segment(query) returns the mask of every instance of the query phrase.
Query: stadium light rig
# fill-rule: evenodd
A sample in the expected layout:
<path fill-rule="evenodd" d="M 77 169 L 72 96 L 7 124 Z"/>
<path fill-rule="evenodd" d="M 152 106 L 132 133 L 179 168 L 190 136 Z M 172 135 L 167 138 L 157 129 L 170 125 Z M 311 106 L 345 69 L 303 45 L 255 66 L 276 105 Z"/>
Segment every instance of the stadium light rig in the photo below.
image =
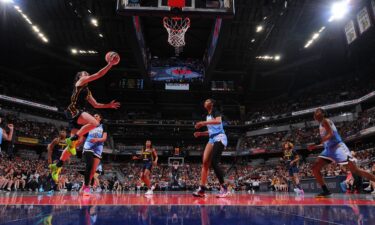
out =
<path fill-rule="evenodd" d="M 318 32 L 313 33 L 313 34 L 310 40 L 307 41 L 304 47 L 305 48 L 309 48 L 312 44 L 318 40 L 321 34 L 325 29 L 325 26 L 324 26 L 320 28 Z"/>
<path fill-rule="evenodd" d="M 14 8 L 23 18 L 30 26 L 31 28 L 34 32 L 44 43 L 48 43 L 49 41 L 45 34 L 41 31 L 39 27 L 33 23 L 31 19 L 26 15 L 18 5 L 13 5 Z M 12 0 L 0 0 L 3 1 L 14 3 L 13 2 Z"/>
<path fill-rule="evenodd" d="M 98 54 L 98 52 L 94 50 L 85 50 L 73 48 L 71 49 L 70 50 L 71 54 L 74 55 L 93 55 Z"/>
<path fill-rule="evenodd" d="M 281 60 L 281 56 L 280 55 L 268 56 L 270 55 L 265 55 L 263 56 L 257 56 L 256 59 L 267 61 L 272 61 L 270 60 L 275 61 L 279 61 Z"/>

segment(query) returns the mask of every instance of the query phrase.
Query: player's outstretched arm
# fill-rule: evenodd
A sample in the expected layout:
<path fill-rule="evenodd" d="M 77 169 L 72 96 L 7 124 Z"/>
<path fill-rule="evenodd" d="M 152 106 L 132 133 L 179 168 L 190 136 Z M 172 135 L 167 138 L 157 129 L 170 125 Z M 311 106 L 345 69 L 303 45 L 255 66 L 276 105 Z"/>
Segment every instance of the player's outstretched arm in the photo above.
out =
<path fill-rule="evenodd" d="M 113 65 L 110 63 L 108 63 L 108 64 L 96 73 L 89 76 L 85 76 L 80 78 L 77 83 L 76 86 L 82 86 L 88 83 L 96 80 L 102 77 L 111 69 Z"/>
<path fill-rule="evenodd" d="M 109 103 L 106 104 L 98 103 L 95 98 L 91 95 L 90 94 L 87 98 L 88 102 L 95 108 L 106 108 L 117 109 L 119 108 L 121 104 L 120 103 L 115 101 L 116 100 L 113 100 Z"/>

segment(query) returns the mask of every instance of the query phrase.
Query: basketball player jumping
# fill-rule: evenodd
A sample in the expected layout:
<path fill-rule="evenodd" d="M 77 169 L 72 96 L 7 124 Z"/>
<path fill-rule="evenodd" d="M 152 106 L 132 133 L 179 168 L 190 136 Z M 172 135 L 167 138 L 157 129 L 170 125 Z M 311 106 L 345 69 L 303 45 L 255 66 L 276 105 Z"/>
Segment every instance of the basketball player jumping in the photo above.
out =
<path fill-rule="evenodd" d="M 351 172 L 367 179 L 371 181 L 375 181 L 375 176 L 357 167 L 355 163 L 352 155 L 348 148 L 343 141 L 336 128 L 333 122 L 329 119 L 325 117 L 325 113 L 323 109 L 317 108 L 314 114 L 314 118 L 319 124 L 319 130 L 321 138 L 321 144 L 309 146 L 308 148 L 310 151 L 317 148 L 319 145 L 323 145 L 324 149 L 319 156 L 314 164 L 312 168 L 314 176 L 322 188 L 323 192 L 317 195 L 318 198 L 325 197 L 329 197 L 331 194 L 326 185 L 322 176 L 321 171 L 322 168 L 330 163 L 334 162 L 340 165 L 346 165 Z"/>
<path fill-rule="evenodd" d="M 69 121 L 69 125 L 71 130 L 70 138 L 66 139 L 67 148 L 64 150 L 60 159 L 56 164 L 50 164 L 49 167 L 51 170 L 53 180 L 57 182 L 60 171 L 65 161 L 69 159 L 71 155 L 76 155 L 76 145 L 82 143 L 85 135 L 91 130 L 99 126 L 99 122 L 90 114 L 84 111 L 84 107 L 88 101 L 94 108 L 106 108 L 117 109 L 120 107 L 120 103 L 114 100 L 107 104 L 98 103 L 93 96 L 89 88 L 88 84 L 93 81 L 97 80 L 105 75 L 118 60 L 116 57 L 120 57 L 116 54 L 110 57 L 107 65 L 98 72 L 92 75 L 85 71 L 79 72 L 76 74 L 73 93 L 71 97 L 71 102 L 65 112 L 66 117 Z"/>
<path fill-rule="evenodd" d="M 205 193 L 208 175 L 209 169 L 211 165 L 218 179 L 221 186 L 221 190 L 219 195 L 216 196 L 222 198 L 229 196 L 228 188 L 224 181 L 224 174 L 223 170 L 219 166 L 221 155 L 224 149 L 227 145 L 227 137 L 223 128 L 222 115 L 216 110 L 214 106 L 215 102 L 213 99 L 207 99 L 204 103 L 204 108 L 207 110 L 208 114 L 205 121 L 197 122 L 194 129 L 199 129 L 205 126 L 207 127 L 208 131 L 202 132 L 195 132 L 194 135 L 196 138 L 202 136 L 208 136 L 209 140 L 205 148 L 203 155 L 203 162 L 201 174 L 201 179 L 200 186 L 197 191 L 193 192 L 193 196 L 198 197 L 205 197 Z"/>

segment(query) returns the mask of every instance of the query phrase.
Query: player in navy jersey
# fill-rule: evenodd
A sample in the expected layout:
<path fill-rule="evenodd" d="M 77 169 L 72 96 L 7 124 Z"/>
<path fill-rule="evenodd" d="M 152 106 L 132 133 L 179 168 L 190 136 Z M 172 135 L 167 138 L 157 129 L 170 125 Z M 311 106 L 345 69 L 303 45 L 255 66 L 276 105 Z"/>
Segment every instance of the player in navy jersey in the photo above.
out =
<path fill-rule="evenodd" d="M 141 177 L 141 179 L 145 184 L 147 188 L 145 195 L 153 195 L 154 186 L 151 185 L 150 175 L 151 173 L 152 167 L 157 165 L 158 159 L 158 157 L 157 152 L 155 148 L 153 148 L 151 140 L 147 140 L 144 147 L 141 152 L 141 156 L 139 157 L 133 157 L 133 159 L 140 159 L 143 161 L 143 165 L 140 177 Z"/>
<path fill-rule="evenodd" d="M 66 138 L 66 132 L 65 130 L 61 130 L 59 133 L 59 136 L 54 139 L 47 147 L 48 151 L 48 164 L 53 164 L 51 163 L 60 159 L 62 153 L 67 145 L 65 140 Z"/>
<path fill-rule="evenodd" d="M 59 160 L 56 164 L 50 164 L 49 167 L 51 170 L 52 177 L 55 182 L 58 182 L 59 174 L 65 161 L 69 159 L 72 155 L 76 155 L 76 146 L 82 143 L 86 134 L 90 131 L 98 126 L 99 124 L 93 116 L 85 111 L 86 106 L 88 102 L 93 108 L 104 108 L 117 109 L 120 107 L 120 103 L 115 101 L 114 100 L 107 104 L 98 103 L 92 94 L 89 88 L 89 83 L 99 79 L 105 75 L 112 67 L 117 59 L 111 58 L 107 65 L 95 74 L 91 75 L 85 71 L 77 72 L 74 82 L 74 87 L 70 103 L 65 112 L 65 114 L 69 122 L 70 137 L 66 139 L 67 148 L 63 152 Z"/>
<path fill-rule="evenodd" d="M 283 143 L 282 148 L 283 146 L 283 159 L 286 166 L 287 167 L 289 176 L 293 181 L 294 187 L 295 185 L 294 191 L 298 194 L 304 194 L 304 192 L 300 185 L 299 176 L 298 177 L 299 169 L 299 165 L 300 157 L 294 148 L 294 144 L 288 141 Z"/>
<path fill-rule="evenodd" d="M 100 121 L 102 121 L 102 116 L 98 114 L 94 114 L 94 118 L 98 121 L 99 125 L 95 128 L 89 132 L 83 147 L 83 154 L 85 158 L 86 168 L 84 178 L 84 185 L 82 188 L 84 195 L 90 195 L 90 183 L 94 177 L 94 175 L 97 170 L 99 164 L 102 157 L 103 147 L 105 142 L 107 138 L 107 133 L 104 124 Z"/>
<path fill-rule="evenodd" d="M 0 127 L 0 155 L 1 153 L 1 147 L 2 141 L 3 139 L 9 141 L 11 141 L 13 137 L 13 134 L 14 128 L 13 124 L 8 124 L 9 132 L 7 133 L 4 129 Z M 0 116 L 0 125 L 2 121 L 2 120 Z"/>
<path fill-rule="evenodd" d="M 227 197 L 229 194 L 227 187 L 224 180 L 224 173 L 219 165 L 222 153 L 228 142 L 223 126 L 222 116 L 221 113 L 216 110 L 214 106 L 216 102 L 212 99 L 207 99 L 204 103 L 204 107 L 208 113 L 206 117 L 206 121 L 202 121 L 195 124 L 195 129 L 199 129 L 205 126 L 207 127 L 207 131 L 203 132 L 195 132 L 194 135 L 195 137 L 208 136 L 209 140 L 204 151 L 203 156 L 203 163 L 202 167 L 201 176 L 200 186 L 197 191 L 193 192 L 193 196 L 200 197 L 205 197 L 205 193 L 207 181 L 208 176 L 209 168 L 212 167 L 219 181 L 221 187 L 220 194 L 216 197 Z"/>
<path fill-rule="evenodd" d="M 325 117 L 325 113 L 323 109 L 319 108 L 314 112 L 314 118 L 319 124 L 319 130 L 321 138 L 321 143 L 316 145 L 309 146 L 308 148 L 310 151 L 317 148 L 319 145 L 323 145 L 324 149 L 318 157 L 312 168 L 314 176 L 319 184 L 322 186 L 323 192 L 317 195 L 316 197 L 328 197 L 332 194 L 328 189 L 325 183 L 321 173 L 321 169 L 325 166 L 333 162 L 334 162 L 340 165 L 346 165 L 351 172 L 372 181 L 375 181 L 375 176 L 361 169 L 356 166 L 355 161 L 351 153 L 348 148 L 343 141 L 336 128 L 333 122 L 329 119 Z"/>

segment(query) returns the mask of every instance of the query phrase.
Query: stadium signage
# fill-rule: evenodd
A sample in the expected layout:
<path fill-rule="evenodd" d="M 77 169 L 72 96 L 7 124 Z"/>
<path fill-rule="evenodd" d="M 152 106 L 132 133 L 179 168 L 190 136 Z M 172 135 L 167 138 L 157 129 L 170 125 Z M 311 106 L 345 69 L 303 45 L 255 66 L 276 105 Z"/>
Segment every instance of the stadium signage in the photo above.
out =
<path fill-rule="evenodd" d="M 305 114 L 312 113 L 318 108 L 322 108 L 326 110 L 328 109 L 332 109 L 341 107 L 348 106 L 361 103 L 362 102 L 367 100 L 375 95 L 375 91 L 374 91 L 360 98 L 352 100 L 341 102 L 333 104 L 326 105 L 324 106 L 316 107 L 304 110 L 293 112 L 292 111 L 292 116 L 296 116 Z"/>
<path fill-rule="evenodd" d="M 18 142 L 22 143 L 33 144 L 38 144 L 39 142 L 39 140 L 34 138 L 20 137 L 17 138 Z"/>
<path fill-rule="evenodd" d="M 58 111 L 58 108 L 42 104 L 29 101 L 13 97 L 2 95 L 0 95 L 0 99 L 2 99 L 8 101 L 13 102 L 30 106 L 38 108 L 40 108 L 52 111 Z"/>
<path fill-rule="evenodd" d="M 189 89 L 189 84 L 185 83 L 166 83 L 165 86 L 165 90 L 184 90 L 188 91 Z"/>

